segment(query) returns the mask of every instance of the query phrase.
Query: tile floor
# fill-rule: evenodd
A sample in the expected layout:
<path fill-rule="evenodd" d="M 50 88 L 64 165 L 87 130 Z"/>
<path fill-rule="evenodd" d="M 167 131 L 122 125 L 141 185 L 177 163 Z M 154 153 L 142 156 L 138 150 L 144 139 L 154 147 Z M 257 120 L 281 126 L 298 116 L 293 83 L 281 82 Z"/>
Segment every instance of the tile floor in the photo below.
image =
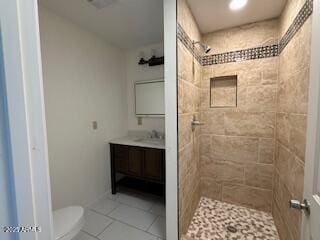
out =
<path fill-rule="evenodd" d="M 162 199 L 152 196 L 143 195 L 126 191 L 118 193 L 115 196 L 110 194 L 99 200 L 90 206 L 85 210 L 85 218 L 86 222 L 84 227 L 82 230 L 73 240 L 152 240 L 165 240 L 165 207 Z"/>
<path fill-rule="evenodd" d="M 249 240 L 280 240 L 271 214 L 264 212 L 218 201 L 205 198 L 201 198 L 200 202 L 187 232 L 187 238 L 194 240 Z M 232 227 L 236 229 L 228 230 L 228 227 Z M 232 230 L 236 230 L 236 232 L 232 232 Z"/>

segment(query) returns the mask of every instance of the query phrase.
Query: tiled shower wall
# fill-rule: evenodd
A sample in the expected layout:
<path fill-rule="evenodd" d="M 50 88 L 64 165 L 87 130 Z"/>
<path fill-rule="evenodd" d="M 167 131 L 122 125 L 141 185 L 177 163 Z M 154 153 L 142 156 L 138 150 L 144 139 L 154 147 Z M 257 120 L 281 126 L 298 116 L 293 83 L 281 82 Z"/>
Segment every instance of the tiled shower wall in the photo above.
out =
<path fill-rule="evenodd" d="M 290 240 L 298 239 L 300 234 L 301 214 L 288 208 L 288 200 L 293 199 L 302 199 L 303 187 L 305 139 L 308 96 L 308 84 L 311 26 L 310 9 L 312 5 L 312 0 L 288 0 L 280 19 L 265 21 L 207 34 L 201 36 L 194 20 L 184 0 L 179 0 L 178 5 L 178 26 L 179 98 L 179 137 L 180 223 L 180 231 L 184 234 L 200 195 L 207 197 L 266 211 L 272 211 L 281 239 Z M 210 78 L 237 75 L 237 108 L 212 108 L 210 94 Z M 205 56 L 200 59 L 202 67 L 192 58 L 190 41 L 184 41 L 186 34 L 193 40 L 201 39 L 213 48 L 213 55 Z M 200 120 L 206 124 L 198 131 L 192 133 L 190 123 L 193 114 L 200 115 Z M 196 190 L 199 185 L 201 192 Z"/>
<path fill-rule="evenodd" d="M 193 56 L 187 48 L 178 40 L 178 105 L 179 123 L 178 121 L 179 139 L 178 143 L 179 149 L 179 226 L 181 234 L 185 234 L 194 212 L 200 199 L 200 178 L 198 168 L 199 170 L 199 139 L 200 131 L 198 129 L 193 132 L 191 128 L 191 122 L 194 115 L 199 119 L 200 97 L 201 65 Z M 200 40 L 201 36 L 194 19 L 185 1 L 186 0 L 178 0 L 178 21 L 183 27 L 190 38 L 196 41 Z"/>
<path fill-rule="evenodd" d="M 277 113 L 276 122 L 276 150 L 273 201 L 273 213 L 281 238 L 287 240 L 295 240 L 300 239 L 301 212 L 289 209 L 288 202 L 291 199 L 303 200 L 303 194 L 304 169 L 305 153 L 306 131 L 308 96 L 310 56 L 311 30 L 311 18 L 310 16 L 280 54 L 279 77 Z M 311 5 L 312 1 L 293 0 L 289 0 L 285 9 L 280 19 L 280 36 L 283 36 L 305 3 Z M 300 24 L 298 20 L 294 25 Z"/>
<path fill-rule="evenodd" d="M 202 196 L 266 211 L 271 211 L 272 195 L 272 179 L 273 175 L 276 99 L 279 57 L 261 59 L 212 65 L 203 67 L 201 83 L 201 121 L 206 124 L 201 128 L 200 143 L 200 157 L 201 191 Z M 228 52 L 262 46 L 276 44 L 278 39 L 278 20 L 271 20 L 220 31 L 203 36 L 203 41 L 213 48 L 214 53 Z M 215 77 L 237 75 L 237 107 L 225 108 L 210 108 L 210 79 Z M 227 94 L 221 94 L 220 98 L 225 98 Z"/>

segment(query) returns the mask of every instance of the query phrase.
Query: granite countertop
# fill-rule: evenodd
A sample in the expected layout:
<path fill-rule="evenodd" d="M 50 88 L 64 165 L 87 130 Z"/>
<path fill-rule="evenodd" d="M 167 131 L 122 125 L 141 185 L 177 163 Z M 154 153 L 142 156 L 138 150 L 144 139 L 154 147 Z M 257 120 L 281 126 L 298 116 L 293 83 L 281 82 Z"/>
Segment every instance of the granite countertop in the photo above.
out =
<path fill-rule="evenodd" d="M 109 143 L 114 144 L 142 147 L 160 149 L 165 149 L 165 143 L 164 139 L 155 139 L 139 136 L 129 136 L 131 135 L 127 136 L 110 140 Z"/>

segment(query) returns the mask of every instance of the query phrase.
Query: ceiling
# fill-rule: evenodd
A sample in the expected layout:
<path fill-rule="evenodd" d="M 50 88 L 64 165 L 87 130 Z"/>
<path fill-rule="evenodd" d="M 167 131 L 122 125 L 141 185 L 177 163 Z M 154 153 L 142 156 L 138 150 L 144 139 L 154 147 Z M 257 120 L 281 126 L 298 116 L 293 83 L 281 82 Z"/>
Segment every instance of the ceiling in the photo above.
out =
<path fill-rule="evenodd" d="M 187 0 L 190 8 L 197 22 L 202 33 L 207 33 L 212 32 L 223 29 L 263 20 L 270 19 L 277 17 L 281 14 L 287 0 L 248 0 L 248 4 L 242 9 L 237 11 L 233 11 L 229 9 L 229 4 L 231 0 Z"/>
<path fill-rule="evenodd" d="M 67 18 L 73 22 L 84 27 L 89 30 L 103 37 L 108 42 L 121 48 L 127 49 L 163 41 L 163 0 L 95 0 L 101 2 L 105 2 L 107 6 L 101 9 L 97 8 L 88 2 L 88 0 L 39 0 L 40 4 L 41 5 L 53 11 L 59 15 Z"/>

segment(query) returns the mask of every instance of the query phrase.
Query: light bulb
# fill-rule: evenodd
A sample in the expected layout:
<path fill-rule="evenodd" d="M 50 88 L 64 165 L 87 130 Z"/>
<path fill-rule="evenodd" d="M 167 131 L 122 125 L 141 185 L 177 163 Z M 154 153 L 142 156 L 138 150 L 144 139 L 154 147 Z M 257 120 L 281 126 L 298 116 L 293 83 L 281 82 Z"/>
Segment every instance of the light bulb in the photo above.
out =
<path fill-rule="evenodd" d="M 248 0 L 232 0 L 229 5 L 230 9 L 233 10 L 238 10 L 242 8 L 247 4 Z"/>

